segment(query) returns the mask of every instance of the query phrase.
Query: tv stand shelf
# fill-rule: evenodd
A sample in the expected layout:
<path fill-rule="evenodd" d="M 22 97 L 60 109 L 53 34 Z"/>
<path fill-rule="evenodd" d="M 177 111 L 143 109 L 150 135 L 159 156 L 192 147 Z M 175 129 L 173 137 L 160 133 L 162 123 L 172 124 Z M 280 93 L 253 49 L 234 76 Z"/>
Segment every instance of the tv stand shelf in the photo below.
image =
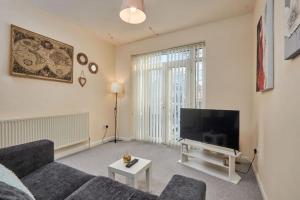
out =
<path fill-rule="evenodd" d="M 240 181 L 241 177 L 235 172 L 235 159 L 241 155 L 241 153 L 237 151 L 230 149 L 213 145 L 203 143 L 195 141 L 185 139 L 180 142 L 181 144 L 181 158 L 178 162 L 184 165 L 203 172 L 208 174 L 236 184 Z"/>

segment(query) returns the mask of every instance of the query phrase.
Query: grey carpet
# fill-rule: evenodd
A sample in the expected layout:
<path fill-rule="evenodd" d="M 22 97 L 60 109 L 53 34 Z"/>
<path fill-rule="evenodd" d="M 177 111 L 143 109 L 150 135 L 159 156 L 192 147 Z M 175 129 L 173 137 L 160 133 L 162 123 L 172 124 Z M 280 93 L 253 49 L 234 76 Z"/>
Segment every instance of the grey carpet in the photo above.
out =
<path fill-rule="evenodd" d="M 219 179 L 181 165 L 177 163 L 179 157 L 179 149 L 171 148 L 167 146 L 133 141 L 131 142 L 107 143 L 96 147 L 59 160 L 60 162 L 91 174 L 98 175 L 107 176 L 107 166 L 121 157 L 124 152 L 129 152 L 134 155 L 148 159 L 153 160 L 152 177 L 152 193 L 159 195 L 174 174 L 178 174 L 204 181 L 207 185 L 207 200 L 259 200 L 263 199 L 253 172 L 251 171 L 246 175 L 241 174 L 242 178 L 239 184 L 236 185 Z M 140 176 L 138 182 L 139 188 L 143 190 L 145 188 L 144 177 Z M 116 176 L 118 181 L 125 183 L 125 178 L 120 176 Z"/>

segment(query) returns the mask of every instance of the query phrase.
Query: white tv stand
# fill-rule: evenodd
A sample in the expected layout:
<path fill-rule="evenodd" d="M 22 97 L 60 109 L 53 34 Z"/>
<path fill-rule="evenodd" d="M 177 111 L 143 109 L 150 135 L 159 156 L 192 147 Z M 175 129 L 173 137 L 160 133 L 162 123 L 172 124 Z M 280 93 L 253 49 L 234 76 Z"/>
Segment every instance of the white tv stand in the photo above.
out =
<path fill-rule="evenodd" d="M 203 172 L 208 174 L 230 182 L 236 184 L 240 181 L 241 177 L 235 172 L 235 159 L 241 155 L 241 152 L 235 151 L 231 149 L 203 143 L 191 140 L 184 139 L 180 142 L 181 144 L 181 158 L 178 162 L 184 165 Z"/>

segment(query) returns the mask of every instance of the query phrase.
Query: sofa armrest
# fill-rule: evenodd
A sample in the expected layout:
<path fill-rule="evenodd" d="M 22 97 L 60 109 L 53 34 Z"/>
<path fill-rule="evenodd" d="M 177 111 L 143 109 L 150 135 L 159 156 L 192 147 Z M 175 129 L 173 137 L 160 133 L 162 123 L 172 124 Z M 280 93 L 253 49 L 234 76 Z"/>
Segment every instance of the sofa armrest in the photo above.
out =
<path fill-rule="evenodd" d="M 171 180 L 163 191 L 161 195 L 159 196 L 158 200 L 205 200 L 206 190 L 206 185 L 204 182 L 178 175 L 174 175 Z"/>
<path fill-rule="evenodd" d="M 54 142 L 47 140 L 41 140 L 39 141 L 23 144 L 0 149 L 0 163 L 2 164 L 11 170 L 20 178 L 24 177 L 37 169 L 45 165 L 54 161 Z"/>

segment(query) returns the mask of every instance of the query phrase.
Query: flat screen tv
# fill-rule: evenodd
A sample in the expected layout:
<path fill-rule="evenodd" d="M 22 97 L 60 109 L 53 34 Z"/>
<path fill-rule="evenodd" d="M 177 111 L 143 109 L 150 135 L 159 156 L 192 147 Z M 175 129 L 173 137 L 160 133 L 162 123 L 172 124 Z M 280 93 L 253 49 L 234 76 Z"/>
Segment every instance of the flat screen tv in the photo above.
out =
<path fill-rule="evenodd" d="M 182 108 L 180 115 L 180 137 L 183 139 L 188 139 L 201 142 L 219 146 L 225 147 L 236 150 L 239 150 L 239 111 L 227 110 L 196 109 L 190 109 Z"/>

